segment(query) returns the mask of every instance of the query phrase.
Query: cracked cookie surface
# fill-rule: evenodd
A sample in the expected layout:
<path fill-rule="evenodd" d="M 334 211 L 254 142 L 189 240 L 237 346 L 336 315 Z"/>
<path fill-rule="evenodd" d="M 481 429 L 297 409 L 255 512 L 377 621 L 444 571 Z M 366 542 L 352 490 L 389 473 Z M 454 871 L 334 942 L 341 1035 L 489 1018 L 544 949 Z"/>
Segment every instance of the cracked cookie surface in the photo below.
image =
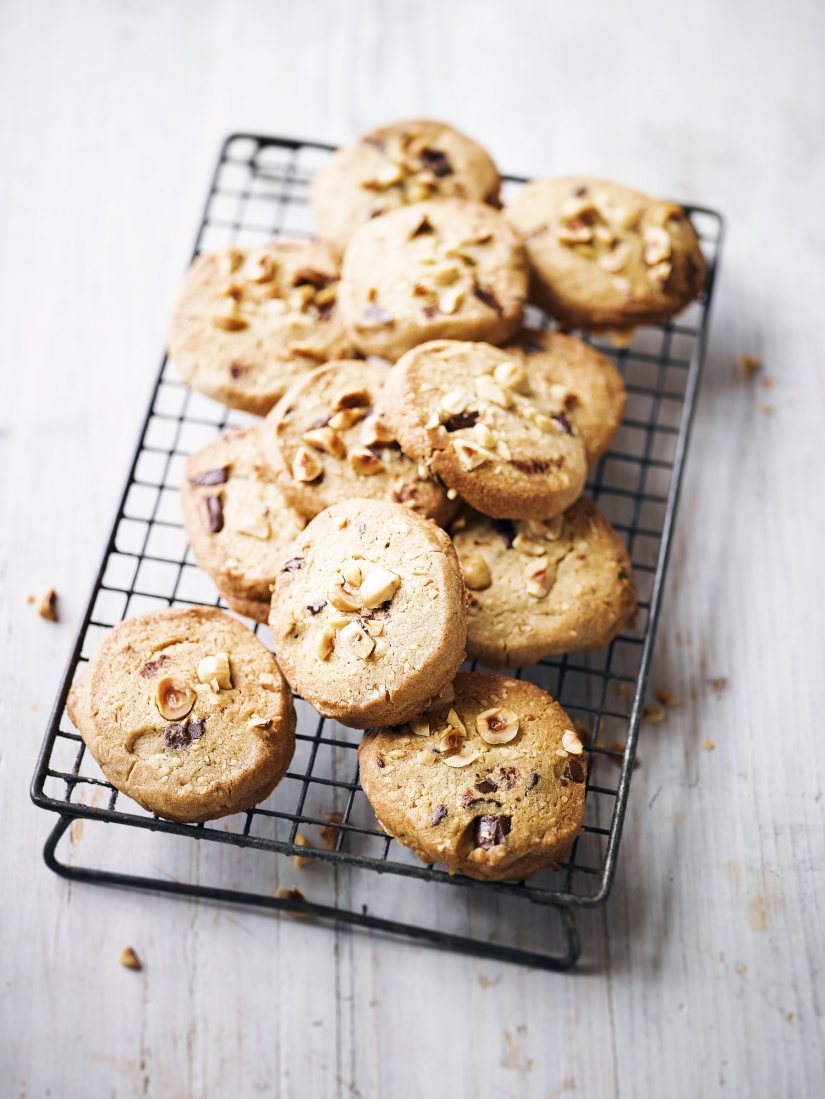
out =
<path fill-rule="evenodd" d="M 338 149 L 313 179 L 310 198 L 311 211 L 318 233 L 338 251 L 343 252 L 353 233 L 361 224 L 398 207 L 433 198 L 461 198 L 496 204 L 500 183 L 497 169 L 489 154 L 473 140 L 451 126 L 435 120 L 411 119 L 384 125 L 364 134 L 352 144 Z"/>
<path fill-rule="evenodd" d="M 420 719 L 405 726 L 367 731 L 358 750 L 360 783 L 384 829 L 427 862 L 438 862 L 479 880 L 522 879 L 546 867 L 557 865 L 567 854 L 583 823 L 587 761 L 569 715 L 547 693 L 528 682 L 490 673 L 457 674 L 451 689 L 434 701 Z"/>
<path fill-rule="evenodd" d="M 331 251 L 321 242 L 282 239 L 258 246 L 234 246 L 197 256 L 187 273 L 172 312 L 169 327 L 169 355 L 183 378 L 195 389 L 229 406 L 263 416 L 271 409 L 297 375 L 350 352 L 340 321 L 337 303 L 339 267 Z"/>
<path fill-rule="evenodd" d="M 456 501 L 449 499 L 445 486 L 403 453 L 389 430 L 376 411 L 389 370 L 384 364 L 359 360 L 347 360 L 328 364 L 296 382 L 267 418 L 261 430 L 262 453 L 290 504 L 309 519 L 327 507 L 354 497 L 383 499 L 402 504 L 442 525 L 456 512 Z"/>
<path fill-rule="evenodd" d="M 260 434 L 263 425 L 226 431 L 188 458 L 180 491 L 181 506 L 190 546 L 200 566 L 210 575 L 221 594 L 233 610 L 264 624 L 268 619 L 272 587 L 281 551 L 304 526 L 304 520 L 289 506 L 260 453 Z"/>
<path fill-rule="evenodd" d="M 527 289 L 527 267 L 523 244 L 499 212 L 488 205 L 456 199 L 444 199 L 400 208 L 364 224 L 353 237 L 344 258 L 340 288 L 340 311 L 350 341 L 360 352 L 393 360 L 417 344 L 439 338 L 476 339 L 499 343 L 513 335 L 520 326 Z"/>
<path fill-rule="evenodd" d="M 112 629 L 70 691 L 67 712 L 109 782 L 151 812 L 178 822 L 199 822 L 245 810 L 265 799 L 284 775 L 294 752 L 295 714 L 291 695 L 272 654 L 245 626 L 216 608 L 196 607 L 155 612 L 127 620 Z"/>
<path fill-rule="evenodd" d="M 587 456 L 583 442 L 565 411 L 564 394 L 541 364 L 484 343 L 441 340 L 425 344 L 408 352 L 391 370 L 379 410 L 408 456 L 423 464 L 479 511 L 498 518 L 551 517 L 562 512 L 582 493 L 587 472 Z"/>
<path fill-rule="evenodd" d="M 590 500 L 581 499 L 560 516 L 548 521 L 497 521 L 469 511 L 457 518 L 450 529 L 468 589 L 468 656 L 492 667 L 523 667 L 554 654 L 595 650 L 604 646 L 634 620 L 637 600 L 629 554 L 619 536 Z"/>
<path fill-rule="evenodd" d="M 444 530 L 400 504 L 358 498 L 329 508 L 313 519 L 291 545 L 276 577 L 270 621 L 277 658 L 291 687 L 324 716 L 361 729 L 383 723 L 400 713 L 402 721 L 414 716 L 453 677 L 464 657 L 466 634 L 465 588 L 453 546 Z"/>
<path fill-rule="evenodd" d="M 505 217 L 524 239 L 532 274 L 532 297 L 561 322 L 570 327 L 621 329 L 663 321 L 674 315 L 698 295 L 704 284 L 706 266 L 696 233 L 682 208 L 616 183 L 585 177 L 531 180 L 505 209 Z"/>

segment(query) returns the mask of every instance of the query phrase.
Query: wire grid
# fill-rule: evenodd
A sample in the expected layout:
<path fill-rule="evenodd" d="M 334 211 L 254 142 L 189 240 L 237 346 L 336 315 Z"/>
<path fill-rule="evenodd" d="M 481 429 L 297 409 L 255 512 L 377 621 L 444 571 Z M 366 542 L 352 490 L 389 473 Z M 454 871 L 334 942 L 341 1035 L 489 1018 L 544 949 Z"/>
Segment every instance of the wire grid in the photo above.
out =
<path fill-rule="evenodd" d="M 638 331 L 629 347 L 617 348 L 601 339 L 587 338 L 616 362 L 629 391 L 626 415 L 613 446 L 593 471 L 587 490 L 627 542 L 640 595 L 636 624 L 601 652 L 552 658 L 517 673 L 547 689 L 590 734 L 585 825 L 565 864 L 520 883 L 480 883 L 424 864 L 381 830 L 358 783 L 356 750 L 360 734 L 321 718 L 298 698 L 297 748 L 289 773 L 269 799 L 246 813 L 197 826 L 157 820 L 108 784 L 69 721 L 64 709 L 68 689 L 108 630 L 124 618 L 171 605 L 211 604 L 226 607 L 189 551 L 177 494 L 187 456 L 227 427 L 251 421 L 188 389 L 164 358 L 123 497 L 43 747 L 31 791 L 37 805 L 59 812 L 62 818 L 86 817 L 398 874 L 480 891 L 511 894 L 544 905 L 592 906 L 606 899 L 614 873 L 688 432 L 702 365 L 710 296 L 722 234 L 722 219 L 713 211 L 687 206 L 710 266 L 707 293 L 675 322 Z M 254 243 L 280 236 L 312 237 L 307 201 L 310 177 L 332 150 L 326 145 L 250 135 L 232 135 L 222 149 L 193 253 L 235 242 Z M 339 815 L 331 848 L 317 839 L 331 812 Z M 503 195 L 507 200 L 524 181 L 507 176 Z M 529 322 L 547 328 L 549 319 L 531 309 Z M 311 838 L 314 849 L 295 845 L 299 831 Z M 270 648 L 269 630 L 248 623 Z"/>

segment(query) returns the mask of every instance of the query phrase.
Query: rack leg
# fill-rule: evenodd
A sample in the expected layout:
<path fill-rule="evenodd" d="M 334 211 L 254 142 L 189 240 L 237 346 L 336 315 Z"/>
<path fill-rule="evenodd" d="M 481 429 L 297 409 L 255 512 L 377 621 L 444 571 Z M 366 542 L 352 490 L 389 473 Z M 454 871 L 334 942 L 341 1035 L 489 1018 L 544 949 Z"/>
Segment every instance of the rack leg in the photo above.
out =
<path fill-rule="evenodd" d="M 324 905 L 268 895 L 212 887 L 200 884 L 147 878 L 141 876 L 68 864 L 58 858 L 57 849 L 74 818 L 62 814 L 44 844 L 44 862 L 53 872 L 69 880 L 134 889 L 155 893 L 287 912 L 367 928 L 374 931 L 421 941 L 452 951 L 522 964 L 527 966 L 557 971 L 567 971 L 574 967 L 582 951 L 572 909 L 549 905 L 547 910 L 557 915 L 561 923 L 564 945 L 563 952 L 556 954 L 543 954 L 481 940 L 475 940 L 431 929 L 374 916 L 364 911 L 348 911 Z"/>

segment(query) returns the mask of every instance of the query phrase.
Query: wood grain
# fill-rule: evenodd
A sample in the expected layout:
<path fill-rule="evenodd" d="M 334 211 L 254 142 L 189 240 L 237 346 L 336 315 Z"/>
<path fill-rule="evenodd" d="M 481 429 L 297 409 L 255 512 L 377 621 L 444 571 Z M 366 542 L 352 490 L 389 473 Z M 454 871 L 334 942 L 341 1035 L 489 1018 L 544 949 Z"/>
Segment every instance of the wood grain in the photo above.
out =
<path fill-rule="evenodd" d="M 0 697 L 0 804 L 4 878 L 0 898 L 0 1071 L 8 1096 L 324 1097 L 474 1094 L 495 1096 L 816 1095 L 823 1083 L 823 750 L 818 726 L 824 703 L 822 457 L 825 143 L 824 8 L 812 0 L 787 6 L 720 3 L 588 5 L 479 0 L 145 3 L 6 0 L 0 9 L 0 328 L 3 338 L 0 420 L 0 621 L 4 682 Z M 583 915 L 584 962 L 575 976 L 554 976 L 292 920 L 67 884 L 46 872 L 39 854 L 51 821 L 28 803 L 27 789 L 42 731 L 118 494 L 163 340 L 165 314 L 187 256 L 211 163 L 223 134 L 240 128 L 341 140 L 373 122 L 415 112 L 446 117 L 482 139 L 510 172 L 595 172 L 722 208 L 731 222 L 706 377 L 700 398 L 653 677 L 679 700 L 665 724 L 644 729 L 614 895 L 605 910 Z M 311 895 L 318 874 L 191 845 L 172 852 L 162 837 L 140 836 L 127 854 L 137 867 L 269 885 L 295 880 Z M 71 850 L 84 859 L 109 852 L 113 836 L 88 824 L 76 827 Z M 61 623 L 41 621 L 23 597 L 54 584 L 61 594 Z M 746 384 L 733 365 L 742 351 L 763 356 L 765 373 Z M 145 962 L 140 973 L 121 968 L 117 955 L 130 943 Z"/>

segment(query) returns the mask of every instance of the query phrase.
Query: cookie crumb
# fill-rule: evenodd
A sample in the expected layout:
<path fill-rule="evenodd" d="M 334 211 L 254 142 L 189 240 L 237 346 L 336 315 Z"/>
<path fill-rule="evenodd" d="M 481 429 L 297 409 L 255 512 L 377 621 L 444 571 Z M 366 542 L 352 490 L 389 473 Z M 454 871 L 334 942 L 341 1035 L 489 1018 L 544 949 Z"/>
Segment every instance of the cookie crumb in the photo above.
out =
<path fill-rule="evenodd" d="M 38 614 L 45 619 L 56 622 L 58 620 L 57 607 L 57 594 L 56 589 L 50 588 L 37 599 L 36 604 Z"/>
<path fill-rule="evenodd" d="M 341 829 L 334 826 L 343 822 L 343 815 L 339 812 L 333 812 L 326 815 L 325 819 L 327 823 L 320 831 L 321 838 L 324 845 L 328 850 L 332 850 L 336 848 Z"/>
<path fill-rule="evenodd" d="M 142 970 L 142 963 L 135 951 L 131 946 L 127 946 L 121 952 L 119 958 L 120 964 L 126 968 L 134 970 Z"/>
<path fill-rule="evenodd" d="M 766 377 L 762 379 L 761 384 L 763 388 L 768 389 L 772 389 L 774 385 L 773 379 Z"/>
<path fill-rule="evenodd" d="M 310 864 L 311 860 L 301 855 L 294 855 L 293 862 L 298 869 L 306 868 Z M 313 846 L 306 836 L 299 832 L 295 835 L 295 845 L 301 847 L 311 847 Z"/>
<path fill-rule="evenodd" d="M 656 691 L 656 698 L 665 708 L 669 709 L 674 708 L 678 705 L 676 697 L 671 691 L 664 689 Z"/>
<path fill-rule="evenodd" d="M 662 707 L 650 706 L 646 706 L 643 710 L 642 716 L 645 721 L 656 724 L 664 722 L 667 716 L 665 711 Z"/>
<path fill-rule="evenodd" d="M 702 743 L 701 748 L 706 751 L 713 751 L 716 746 L 714 741 L 710 738 L 706 738 Z"/>
<path fill-rule="evenodd" d="M 274 894 L 277 899 L 284 900 L 284 899 L 295 902 L 306 903 L 306 897 L 297 886 L 281 886 L 276 889 Z M 306 918 L 308 914 L 301 912 L 288 912 L 287 914 L 299 919 Z"/>
<path fill-rule="evenodd" d="M 728 678 L 723 676 L 716 677 L 711 677 L 708 682 L 713 692 L 717 695 L 722 695 L 727 688 L 728 684 Z"/>
<path fill-rule="evenodd" d="M 33 593 L 30 592 L 25 594 L 25 602 L 28 604 L 33 604 L 36 598 Z"/>
<path fill-rule="evenodd" d="M 771 404 L 767 403 L 760 403 L 758 406 L 758 410 L 760 414 L 768 416 L 773 414 L 775 411 L 775 406 Z"/>
<path fill-rule="evenodd" d="M 748 354 L 739 354 L 737 362 L 740 375 L 748 380 L 763 369 L 763 360 L 759 356 Z"/>

